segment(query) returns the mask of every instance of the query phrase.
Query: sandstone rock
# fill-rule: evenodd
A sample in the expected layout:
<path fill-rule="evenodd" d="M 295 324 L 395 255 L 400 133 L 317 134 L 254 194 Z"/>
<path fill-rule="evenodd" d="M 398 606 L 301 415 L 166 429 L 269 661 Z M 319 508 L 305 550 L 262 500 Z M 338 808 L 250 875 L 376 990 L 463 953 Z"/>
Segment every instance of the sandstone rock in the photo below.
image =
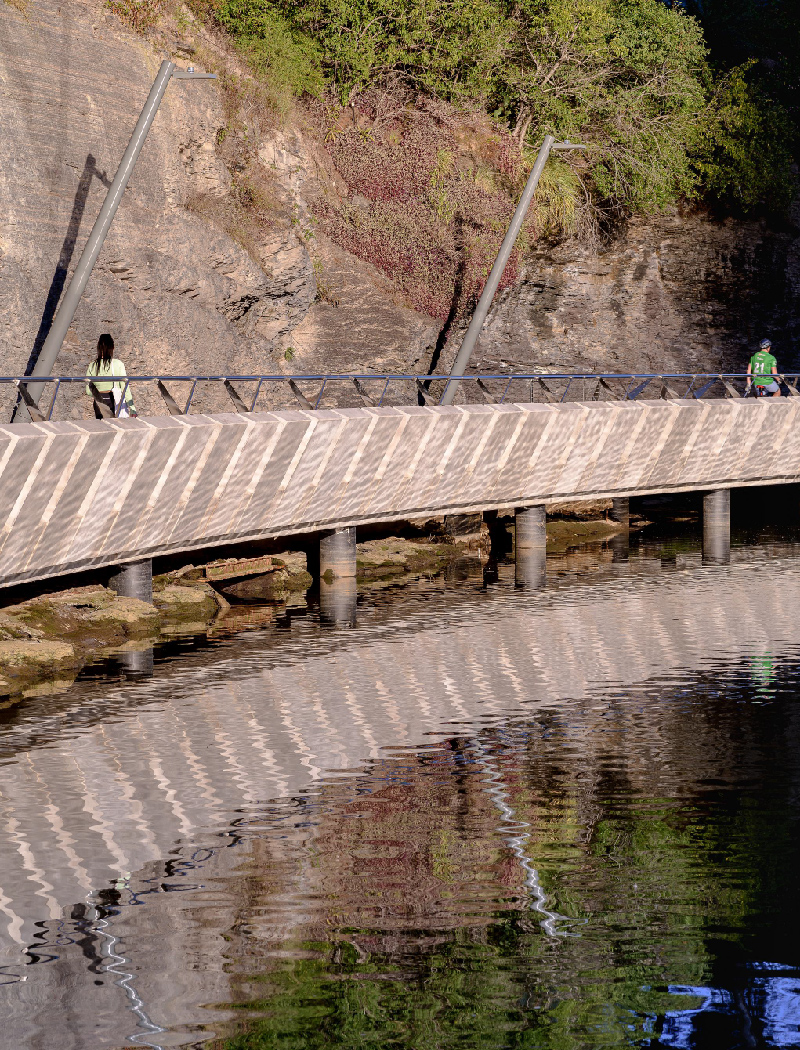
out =
<path fill-rule="evenodd" d="M 27 668 L 55 667 L 59 664 L 68 662 L 74 658 L 73 646 L 63 642 L 39 640 L 0 640 L 0 666 L 17 673 Z"/>
<path fill-rule="evenodd" d="M 164 624 L 161 629 L 161 634 L 165 637 L 177 637 L 203 635 L 207 632 L 208 626 L 208 620 L 179 620 L 181 621 Z"/>
<path fill-rule="evenodd" d="M 149 626 L 158 615 L 158 611 L 153 605 L 132 597 L 118 597 L 111 603 L 90 613 L 87 618 L 88 622 L 100 625 L 117 625 L 129 627 L 145 624 Z"/>
<path fill-rule="evenodd" d="M 298 372 L 427 372 L 432 347 L 438 336 L 439 322 L 405 306 L 391 282 L 376 269 L 335 245 L 319 233 L 315 238 L 313 248 L 318 265 L 318 287 L 321 293 L 305 318 L 284 340 L 294 348 L 291 370 Z M 336 404 L 339 389 L 330 385 L 326 393 L 326 404 Z M 349 404 L 354 404 L 352 387 L 341 386 L 341 392 L 345 393 Z M 375 393 L 380 395 L 380 386 L 375 386 Z"/>
<path fill-rule="evenodd" d="M 15 617 L 0 612 L 0 640 L 31 639 L 35 639 L 43 637 L 43 632 L 23 622 Z"/>
<path fill-rule="evenodd" d="M 88 586 L 80 588 L 69 588 L 62 591 L 56 591 L 48 594 L 41 599 L 34 599 L 30 604 L 37 601 L 43 601 L 56 606 L 66 606 L 76 609 L 100 609 L 108 606 L 117 600 L 116 594 L 108 588 Z"/>
<path fill-rule="evenodd" d="M 59 693 L 63 693 L 74 685 L 78 673 L 69 673 L 65 674 L 60 669 L 56 678 L 48 676 L 42 680 L 24 685 L 20 692 L 20 696 L 26 699 L 43 696 L 52 696 Z"/>
<path fill-rule="evenodd" d="M 456 549 L 453 545 L 431 543 L 422 541 L 411 541 L 398 537 L 388 537 L 383 539 L 367 541 L 357 545 L 357 563 L 359 576 L 369 576 L 408 572 L 413 573 L 436 573 L 456 554 Z"/>
<path fill-rule="evenodd" d="M 297 574 L 307 572 L 307 557 L 305 552 L 301 551 L 284 551 L 273 558 L 275 562 L 284 566 L 290 574 Z"/>
<path fill-rule="evenodd" d="M 167 611 L 182 607 L 192 607 L 196 613 L 198 606 L 208 605 L 212 607 L 216 606 L 214 595 L 212 588 L 200 586 L 183 586 L 169 584 L 154 596 L 155 605 L 160 609 Z"/>

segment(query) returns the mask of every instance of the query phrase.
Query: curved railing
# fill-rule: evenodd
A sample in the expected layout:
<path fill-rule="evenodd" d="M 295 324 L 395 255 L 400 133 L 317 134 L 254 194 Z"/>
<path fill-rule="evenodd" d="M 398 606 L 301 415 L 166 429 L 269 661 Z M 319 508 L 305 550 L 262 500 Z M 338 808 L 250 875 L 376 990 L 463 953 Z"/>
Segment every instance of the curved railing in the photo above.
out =
<path fill-rule="evenodd" d="M 238 413 L 299 407 L 305 410 L 348 407 L 375 407 L 417 404 L 436 406 L 447 382 L 458 384 L 458 401 L 473 403 L 550 403 L 650 399 L 686 399 L 743 397 L 749 393 L 749 377 L 742 373 L 625 374 L 606 373 L 509 373 L 471 374 L 456 378 L 445 375 L 376 373 L 366 372 L 342 374 L 317 373 L 226 376 L 202 375 L 137 375 L 124 378 L 124 391 L 130 390 L 135 398 L 145 385 L 159 395 L 168 415 L 187 415 L 198 402 L 198 392 L 215 386 Z M 16 394 L 15 421 L 49 421 L 67 391 L 79 394 L 81 385 L 94 384 L 98 377 L 0 377 L 0 393 Z M 777 376 L 783 396 L 799 396 L 800 372 Z M 104 418 L 120 413 L 123 397 L 114 413 L 95 396 L 95 402 Z M 33 386 L 36 398 L 27 388 Z"/>

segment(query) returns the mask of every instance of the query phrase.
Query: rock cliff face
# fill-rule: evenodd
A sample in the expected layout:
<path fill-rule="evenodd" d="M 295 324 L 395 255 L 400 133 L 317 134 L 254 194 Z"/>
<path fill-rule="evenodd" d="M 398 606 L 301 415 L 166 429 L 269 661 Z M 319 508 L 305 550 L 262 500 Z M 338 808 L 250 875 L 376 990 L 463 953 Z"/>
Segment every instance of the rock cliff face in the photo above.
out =
<path fill-rule="evenodd" d="M 441 324 L 408 308 L 388 278 L 320 235 L 312 236 L 308 203 L 318 194 L 347 192 L 323 146 L 298 127 L 270 128 L 260 134 L 252 160 L 271 196 L 269 219 L 243 236 L 214 216 L 235 198 L 236 169 L 222 145 L 230 119 L 219 83 L 172 82 L 55 368 L 59 374 L 83 374 L 100 331 L 111 331 L 130 371 L 142 374 L 231 374 L 360 370 L 427 370 Z M 747 347 L 767 332 L 773 336 L 783 365 L 800 349 L 800 248 L 796 232 L 773 233 L 755 224 L 720 224 L 704 217 L 674 215 L 651 223 L 634 222 L 617 242 L 598 255 L 565 246 L 532 252 L 522 282 L 502 295 L 490 318 L 474 363 L 484 368 L 524 367 L 679 370 L 740 366 Z M 0 2 L 0 374 L 23 374 L 35 359 L 161 60 L 168 53 L 179 60 L 192 52 L 176 38 L 143 39 L 122 24 L 100 0 L 29 0 L 26 12 Z M 220 57 L 219 42 L 205 36 L 205 54 Z M 456 332 L 440 362 L 446 366 L 459 340 Z M 222 407 L 200 393 L 199 407 Z M 206 31 L 193 24 L 193 45 Z M 0 395 L 2 419 L 8 398 Z"/>
<path fill-rule="evenodd" d="M 370 364 L 405 367 L 431 339 L 431 321 L 395 304 L 377 273 L 331 246 L 313 245 L 303 236 L 304 184 L 317 172 L 314 154 L 297 131 L 275 131 L 259 143 L 259 166 L 273 189 L 272 215 L 245 247 L 213 221 L 214 201 L 224 202 L 231 195 L 232 179 L 218 146 L 227 120 L 219 87 L 211 82 L 171 82 L 54 371 L 83 376 L 99 332 L 110 331 L 130 372 L 145 374 L 246 374 L 348 367 L 357 363 L 368 344 Z M 0 229 L 0 374 L 23 375 L 35 360 L 164 54 L 129 30 L 97 0 L 31 0 L 24 13 L 0 2 Z M 315 300 L 322 257 L 330 257 L 339 275 L 336 295 L 344 310 Z M 289 345 L 295 358 L 290 367 L 283 353 Z"/>
<path fill-rule="evenodd" d="M 592 254 L 566 246 L 530 255 L 523 280 L 501 297 L 487 325 L 474 362 L 488 369 L 502 362 L 560 369 L 683 371 L 706 369 L 743 370 L 759 339 L 770 336 L 783 367 L 797 367 L 800 354 L 800 241 L 794 228 L 775 233 L 759 223 L 716 222 L 704 215 L 688 214 L 630 223 L 624 234 L 605 251 Z"/>
<path fill-rule="evenodd" d="M 271 274 L 256 264 L 241 246 L 185 209 L 190 194 L 227 194 L 230 177 L 215 152 L 215 135 L 224 122 L 217 91 L 206 83 L 171 83 L 60 357 L 57 371 L 81 375 L 100 330 L 112 332 L 132 370 L 164 372 L 250 370 L 265 358 L 276 329 L 287 328 L 305 313 L 314 294 L 310 261 L 296 238 L 285 236 L 273 247 L 277 265 Z M 97 4 L 33 2 L 25 17 L 5 6 L 0 12 L 2 164 L 0 199 L 5 218 L 0 263 L 0 298 L 3 372 L 20 374 L 41 344 L 66 279 L 77 260 L 159 64 L 157 57 Z"/>

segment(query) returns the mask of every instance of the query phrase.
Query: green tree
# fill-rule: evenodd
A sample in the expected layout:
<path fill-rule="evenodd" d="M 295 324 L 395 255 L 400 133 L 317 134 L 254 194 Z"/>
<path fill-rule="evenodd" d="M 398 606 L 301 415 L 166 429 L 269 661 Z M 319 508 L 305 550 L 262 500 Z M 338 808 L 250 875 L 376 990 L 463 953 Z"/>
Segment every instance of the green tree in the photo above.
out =
<path fill-rule="evenodd" d="M 447 98 L 478 98 L 485 94 L 489 80 L 505 54 L 511 29 L 509 20 L 496 0 L 341 0 L 274 0 L 226 0 L 221 10 L 221 24 L 239 34 L 258 24 L 261 17 L 271 26 L 276 18 L 318 45 L 322 66 L 344 104 L 350 101 L 369 84 L 391 75 L 398 75 L 425 90 Z"/>
<path fill-rule="evenodd" d="M 318 95 L 324 87 L 320 49 L 313 39 L 292 25 L 275 6 L 262 0 L 224 0 L 217 12 L 217 20 L 234 38 L 256 73 L 268 78 L 275 94 L 286 93 L 296 96 L 306 93 Z"/>
<path fill-rule="evenodd" d="M 754 63 L 749 62 L 718 78 L 711 92 L 710 103 L 705 117 L 701 142 L 696 152 L 695 162 L 707 195 L 729 208 L 735 208 L 746 213 L 761 208 L 771 211 L 782 211 L 788 207 L 794 190 L 793 165 L 793 145 L 798 133 L 787 110 L 767 95 L 764 86 L 748 76 Z"/>
<path fill-rule="evenodd" d="M 505 109 L 519 141 L 538 141 L 548 132 L 587 143 L 589 177 L 600 200 L 634 210 L 654 210 L 696 193 L 697 173 L 691 163 L 691 153 L 699 138 L 698 116 L 705 107 L 704 85 L 705 51 L 701 28 L 694 19 L 652 0 L 521 0 L 511 62 L 501 85 L 500 109 Z"/>
<path fill-rule="evenodd" d="M 768 56 L 776 35 L 758 27 L 757 0 L 733 0 L 745 24 L 752 23 L 758 64 L 742 58 L 746 47 L 731 43 L 733 22 L 717 0 L 690 14 L 690 3 L 669 5 L 659 0 L 221 0 L 217 19 L 236 38 L 256 69 L 294 94 L 319 93 L 327 81 L 343 106 L 377 83 L 399 80 L 419 91 L 472 107 L 484 107 L 509 126 L 521 150 L 536 145 L 547 132 L 587 143 L 586 155 L 569 161 L 583 183 L 575 182 L 574 192 L 610 213 L 653 212 L 703 194 L 740 209 L 785 207 L 792 193 L 792 150 L 797 141 L 796 96 L 798 59 L 785 47 Z M 800 21 L 784 0 L 772 0 L 768 7 L 789 38 L 800 40 Z M 709 59 L 701 13 L 721 51 Z"/>

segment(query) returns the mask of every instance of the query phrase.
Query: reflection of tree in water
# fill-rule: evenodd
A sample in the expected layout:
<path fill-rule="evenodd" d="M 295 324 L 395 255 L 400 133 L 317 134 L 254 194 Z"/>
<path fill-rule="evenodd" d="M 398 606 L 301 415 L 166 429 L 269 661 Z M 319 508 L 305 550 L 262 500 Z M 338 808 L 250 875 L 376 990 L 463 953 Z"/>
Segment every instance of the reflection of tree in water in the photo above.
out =
<path fill-rule="evenodd" d="M 304 895 L 315 903 L 299 925 L 281 930 L 282 959 L 269 955 L 255 921 L 277 888 L 268 863 L 273 847 L 256 841 L 248 873 L 247 938 L 235 937 L 231 954 L 242 1003 L 265 1011 L 221 1044 L 228 1050 L 268 1047 L 359 1047 L 374 1043 L 413 1047 L 583 1047 L 621 1045 L 703 1046 L 797 1045 L 786 1018 L 800 1004 L 795 971 L 763 969 L 795 963 L 798 919 L 792 905 L 800 849 L 798 831 L 800 714 L 789 705 L 755 706 L 746 667 L 642 690 L 579 712 L 571 705 L 538 721 L 451 739 L 446 745 L 392 755 L 373 763 L 363 775 L 320 785 L 308 807 L 312 830 L 301 866 Z M 503 820 L 487 784 L 492 777 L 528 834 L 525 846 L 554 911 L 572 921 L 569 937 L 547 936 L 531 906 L 520 861 L 504 840 Z M 772 689 L 793 689 L 794 667 L 775 663 Z"/>

